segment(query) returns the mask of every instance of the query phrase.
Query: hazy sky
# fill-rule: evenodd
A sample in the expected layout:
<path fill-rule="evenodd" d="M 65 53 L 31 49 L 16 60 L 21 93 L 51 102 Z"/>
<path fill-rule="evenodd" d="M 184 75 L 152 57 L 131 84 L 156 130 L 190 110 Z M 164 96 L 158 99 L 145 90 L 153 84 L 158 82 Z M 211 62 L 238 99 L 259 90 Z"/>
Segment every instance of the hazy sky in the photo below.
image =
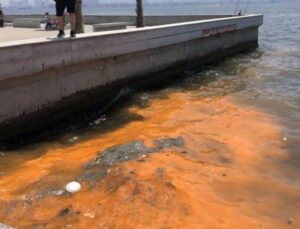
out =
<path fill-rule="evenodd" d="M 135 0 L 98 0 L 101 2 L 135 2 Z M 184 2 L 188 0 L 146 0 L 149 2 L 165 2 L 167 1 L 172 2 L 170 1 L 179 2 Z M 227 2 L 230 0 L 194 0 L 192 1 L 207 2 L 221 2 L 219 1 Z M 5 6 L 7 6 L 9 2 L 9 0 L 0 0 L 0 3 Z M 29 3 L 32 4 L 33 4 L 34 0 L 28 0 Z M 245 1 L 249 1 L 247 0 L 240 0 L 241 2 Z M 22 1 L 26 1 L 27 0 L 20 0 Z M 85 1 L 90 1 L 88 0 L 82 0 Z M 252 0 L 255 1 L 259 1 L 257 0 Z M 49 0 L 47 1 L 51 1 L 53 0 Z M 298 0 L 299 3 L 300 0 Z M 238 0 L 233 0 L 236 1 Z M 250 1 L 251 3 L 251 0 Z"/>

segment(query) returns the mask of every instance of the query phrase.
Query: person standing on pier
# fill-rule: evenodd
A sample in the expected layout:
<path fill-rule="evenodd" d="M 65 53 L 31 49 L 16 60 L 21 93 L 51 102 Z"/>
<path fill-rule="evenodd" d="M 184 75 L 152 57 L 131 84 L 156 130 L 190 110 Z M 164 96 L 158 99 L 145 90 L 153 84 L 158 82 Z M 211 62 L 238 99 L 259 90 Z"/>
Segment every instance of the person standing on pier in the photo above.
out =
<path fill-rule="evenodd" d="M 1 3 L 0 4 L 0 27 L 4 27 L 4 12 L 3 14 Z"/>
<path fill-rule="evenodd" d="M 57 36 L 59 38 L 61 38 L 65 36 L 64 29 L 64 20 L 63 16 L 66 8 L 69 15 L 71 27 L 70 37 L 74 37 L 76 36 L 75 31 L 76 18 L 75 13 L 76 0 L 54 0 L 56 3 L 56 11 L 57 21 L 59 32 Z"/>

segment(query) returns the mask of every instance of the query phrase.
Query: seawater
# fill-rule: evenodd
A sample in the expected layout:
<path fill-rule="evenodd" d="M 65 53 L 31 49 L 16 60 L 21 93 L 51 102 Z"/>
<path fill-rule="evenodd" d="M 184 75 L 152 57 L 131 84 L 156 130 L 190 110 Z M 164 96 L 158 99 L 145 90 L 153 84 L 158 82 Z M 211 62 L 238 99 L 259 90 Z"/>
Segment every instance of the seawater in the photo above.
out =
<path fill-rule="evenodd" d="M 184 77 L 164 88 L 137 93 L 110 113 L 100 115 L 88 125 L 78 129 L 70 129 L 52 138 L 11 151 L 2 150 L 0 154 L 0 222 L 19 228 L 137 228 L 141 227 L 166 228 L 300 228 L 300 62 L 300 4 L 249 4 L 248 13 L 263 13 L 266 19 L 260 30 L 259 48 L 253 52 L 237 55 L 210 66 L 201 67 L 189 77 Z M 236 5 L 221 5 L 209 6 L 196 5 L 188 6 L 145 8 L 147 14 L 162 14 L 233 13 Z M 94 167 L 87 166 L 109 150 L 120 156 L 116 163 L 104 164 Z M 88 13 L 127 14 L 133 10 L 125 8 L 93 9 Z M 82 190 L 75 194 L 64 193 L 64 186 L 74 179 L 82 183 Z M 145 153 L 144 148 L 153 148 L 159 143 L 165 145 L 152 154 Z M 128 148 L 124 146 L 135 141 L 143 142 L 143 148 L 136 147 Z M 144 153 L 128 157 L 127 152 L 140 152 Z M 182 144 L 177 144 L 175 139 L 182 139 Z"/>

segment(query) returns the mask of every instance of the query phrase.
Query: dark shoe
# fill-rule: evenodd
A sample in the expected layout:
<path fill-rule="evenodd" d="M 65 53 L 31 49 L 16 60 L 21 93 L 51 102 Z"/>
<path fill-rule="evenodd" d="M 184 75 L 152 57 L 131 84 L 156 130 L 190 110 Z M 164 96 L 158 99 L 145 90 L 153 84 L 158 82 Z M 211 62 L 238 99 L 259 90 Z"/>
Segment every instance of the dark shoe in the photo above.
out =
<path fill-rule="evenodd" d="M 57 38 L 62 38 L 66 35 L 65 34 L 63 30 L 59 30 L 59 32 L 57 36 Z"/>
<path fill-rule="evenodd" d="M 70 35 L 71 38 L 75 38 L 76 36 L 76 34 L 74 30 L 71 30 Z"/>

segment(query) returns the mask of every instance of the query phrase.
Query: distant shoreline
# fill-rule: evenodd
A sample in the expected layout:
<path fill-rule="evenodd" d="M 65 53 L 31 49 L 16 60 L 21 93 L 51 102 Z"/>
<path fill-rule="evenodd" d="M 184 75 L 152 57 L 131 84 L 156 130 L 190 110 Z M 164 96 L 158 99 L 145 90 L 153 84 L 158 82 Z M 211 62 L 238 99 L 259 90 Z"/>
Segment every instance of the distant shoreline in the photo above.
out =
<path fill-rule="evenodd" d="M 202 2 L 192 1 L 189 1 L 185 2 L 172 2 L 152 3 L 144 3 L 144 6 L 172 6 L 191 5 L 212 6 L 233 5 L 237 4 L 235 3 L 225 2 L 221 1 L 217 2 Z M 85 9 L 91 9 L 97 7 L 130 7 L 135 6 L 135 2 L 134 1 L 131 3 L 101 3 L 94 5 L 85 4 L 83 5 Z M 34 6 L 30 6 L 10 7 L 5 6 L 1 7 L 4 9 L 11 10 L 26 10 L 33 9 L 31 10 L 44 9 L 49 9 L 54 8 L 55 4 L 50 4 L 42 8 L 40 7 L 38 8 Z M 279 4 L 296 3 L 300 3 L 300 1 L 295 0 L 291 0 L 289 1 L 279 1 L 273 2 L 263 1 L 251 2 L 251 4 Z M 245 2 L 241 2 L 240 4 L 245 4 Z"/>

